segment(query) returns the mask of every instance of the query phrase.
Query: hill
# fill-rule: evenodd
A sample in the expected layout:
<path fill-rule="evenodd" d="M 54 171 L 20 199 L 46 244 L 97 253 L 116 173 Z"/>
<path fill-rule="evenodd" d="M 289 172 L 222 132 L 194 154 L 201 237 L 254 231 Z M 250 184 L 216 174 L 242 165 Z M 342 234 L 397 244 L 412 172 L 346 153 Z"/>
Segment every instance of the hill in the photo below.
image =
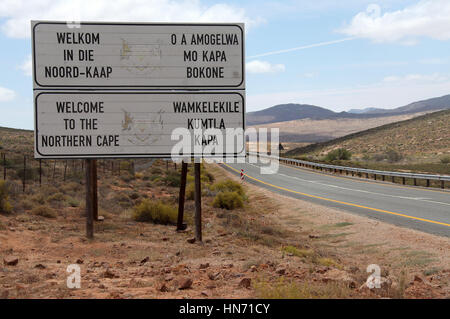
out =
<path fill-rule="evenodd" d="M 392 109 L 369 108 L 361 109 L 352 109 L 347 112 L 334 112 L 328 109 L 318 106 L 303 104 L 284 104 L 278 105 L 259 111 L 247 113 L 247 125 L 250 126 L 262 124 L 282 122 L 309 118 L 314 120 L 325 119 L 340 119 L 344 118 L 357 119 L 366 119 L 380 117 L 429 112 L 446 109 L 450 109 L 450 94 L 443 96 L 415 102 L 407 105 Z"/>
<path fill-rule="evenodd" d="M 284 104 L 278 105 L 259 111 L 247 113 L 247 117 L 246 121 L 247 125 L 253 125 L 287 121 L 306 118 L 317 119 L 331 118 L 335 116 L 336 113 L 330 110 L 320 107 L 312 105 L 302 104 L 294 104 Z"/>
<path fill-rule="evenodd" d="M 433 98 L 425 100 L 414 102 L 404 106 L 389 110 L 385 109 L 375 109 L 369 110 L 364 114 L 375 114 L 394 113 L 399 114 L 420 112 L 424 112 L 435 111 L 445 109 L 450 109 L 450 95 L 445 95 L 445 96 Z"/>
<path fill-rule="evenodd" d="M 351 134 L 325 142 L 313 144 L 307 146 L 294 149 L 286 153 L 287 156 L 307 156 L 313 159 L 320 159 L 331 150 L 339 148 L 344 148 L 352 152 L 354 161 L 370 162 L 423 163 L 434 163 L 440 165 L 441 159 L 450 155 L 450 110 L 443 110 L 402 121 L 388 124 Z M 450 168 L 448 164 L 443 164 L 445 169 L 440 172 L 447 172 Z M 390 159 L 390 155 L 394 157 Z"/>
<path fill-rule="evenodd" d="M 378 116 L 367 118 L 340 118 L 314 119 L 306 118 L 289 121 L 256 125 L 253 127 L 279 128 L 280 138 L 280 142 L 296 142 L 311 143 L 322 142 L 330 140 L 353 133 L 375 127 L 394 122 L 410 119 L 424 113 L 417 113 L 415 114 L 409 114 L 385 116 Z"/>

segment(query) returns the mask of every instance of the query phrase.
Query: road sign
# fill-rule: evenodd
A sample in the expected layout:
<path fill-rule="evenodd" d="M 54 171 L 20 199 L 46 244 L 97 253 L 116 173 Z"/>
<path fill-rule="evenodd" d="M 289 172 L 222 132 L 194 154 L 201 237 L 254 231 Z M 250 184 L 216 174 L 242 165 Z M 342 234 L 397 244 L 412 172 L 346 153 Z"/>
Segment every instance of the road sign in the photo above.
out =
<path fill-rule="evenodd" d="M 82 22 L 78 25 L 64 22 L 44 22 L 32 21 L 32 29 L 34 89 L 56 88 L 73 89 L 95 88 L 135 89 L 244 89 L 244 24 L 167 24 Z"/>
<path fill-rule="evenodd" d="M 184 138 L 190 141 L 190 151 L 183 150 L 183 155 L 212 157 L 233 156 L 245 156 L 243 131 L 244 127 L 245 104 L 242 92 L 235 91 L 207 92 L 141 92 L 125 91 L 121 92 L 103 91 L 62 91 L 42 92 L 35 90 L 35 158 L 85 158 L 154 157 L 171 157 L 173 149 L 182 138 L 174 129 L 183 129 Z M 227 129 L 240 129 L 242 134 L 234 136 L 226 136 Z M 213 154 L 203 154 L 208 146 L 213 149 Z M 217 131 L 206 131 L 213 128 Z M 173 132 L 178 139 L 172 137 Z"/>

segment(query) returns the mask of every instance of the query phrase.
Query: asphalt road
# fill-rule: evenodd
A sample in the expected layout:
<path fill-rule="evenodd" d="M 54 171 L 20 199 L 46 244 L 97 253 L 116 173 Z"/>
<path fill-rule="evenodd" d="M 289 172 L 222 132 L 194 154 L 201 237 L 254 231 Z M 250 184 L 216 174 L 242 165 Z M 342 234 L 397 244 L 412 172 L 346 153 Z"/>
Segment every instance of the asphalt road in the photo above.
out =
<path fill-rule="evenodd" d="M 280 164 L 277 174 L 261 174 L 260 166 L 267 166 L 267 164 L 256 163 L 258 164 L 243 163 L 241 164 L 220 164 L 226 169 L 238 175 L 241 169 L 244 169 L 245 181 L 281 194 L 335 208 L 400 226 L 414 229 L 437 235 L 450 237 L 450 192 L 438 190 L 404 186 L 347 177 L 340 177 L 311 171 L 306 169 Z"/>

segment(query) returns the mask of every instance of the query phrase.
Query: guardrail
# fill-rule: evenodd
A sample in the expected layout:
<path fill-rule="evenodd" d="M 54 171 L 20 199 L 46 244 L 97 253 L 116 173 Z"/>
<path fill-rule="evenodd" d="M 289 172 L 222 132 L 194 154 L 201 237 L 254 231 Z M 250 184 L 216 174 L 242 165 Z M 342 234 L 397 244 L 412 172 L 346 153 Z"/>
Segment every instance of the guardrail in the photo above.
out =
<path fill-rule="evenodd" d="M 450 182 L 450 176 L 446 175 L 419 174 L 413 173 L 407 173 L 386 171 L 367 169 L 334 165 L 324 164 L 289 158 L 277 157 L 269 155 L 263 155 L 256 153 L 250 152 L 247 154 L 276 159 L 283 163 L 295 166 L 299 166 L 324 171 L 328 170 L 333 173 L 337 173 L 355 176 L 369 178 L 372 174 L 373 179 L 377 181 L 377 176 L 380 176 L 382 181 L 386 181 L 386 177 L 391 177 L 391 181 L 395 184 L 395 178 L 401 178 L 404 186 L 406 183 L 406 179 L 408 178 L 413 180 L 413 185 L 417 187 L 417 180 L 426 180 L 426 186 L 430 188 L 430 181 L 435 181 L 440 182 L 440 186 L 443 190 L 445 187 L 445 182 Z"/>

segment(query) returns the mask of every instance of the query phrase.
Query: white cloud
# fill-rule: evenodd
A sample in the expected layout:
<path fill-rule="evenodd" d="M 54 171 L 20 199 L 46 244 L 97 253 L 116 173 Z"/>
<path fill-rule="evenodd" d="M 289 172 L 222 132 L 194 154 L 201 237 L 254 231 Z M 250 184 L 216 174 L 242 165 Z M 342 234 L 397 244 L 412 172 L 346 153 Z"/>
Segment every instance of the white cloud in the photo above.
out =
<path fill-rule="evenodd" d="M 232 5 L 224 4 L 205 5 L 199 0 L 184 0 L 180 1 L 168 0 L 79 0 L 67 1 L 63 0 L 43 1 L 15 0 L 1 0 L 0 5 L 0 18 L 3 22 L 0 26 L 0 30 L 9 37 L 16 38 L 26 38 L 30 36 L 30 20 L 90 21 L 124 21 L 147 22 L 245 22 L 247 29 L 262 22 L 262 18 L 249 18 L 244 9 Z"/>
<path fill-rule="evenodd" d="M 446 0 L 423 0 L 415 4 L 400 10 L 389 12 L 382 14 L 379 6 L 375 4 L 369 5 L 365 12 L 361 12 L 354 16 L 350 24 L 342 28 L 338 31 L 349 36 L 359 37 L 371 39 L 375 42 L 397 42 L 408 45 L 414 45 L 420 37 L 427 37 L 439 40 L 450 40 L 450 1 Z"/>
<path fill-rule="evenodd" d="M 10 89 L 2 87 L 0 87 L 0 102 L 5 102 L 10 101 L 14 99 L 16 95 L 14 91 Z"/>
<path fill-rule="evenodd" d="M 249 73 L 272 73 L 281 72 L 285 71 L 285 65 L 283 64 L 272 64 L 266 61 L 255 60 L 250 62 L 246 63 L 246 71 Z"/>
<path fill-rule="evenodd" d="M 19 66 L 19 69 L 23 71 L 23 73 L 27 76 L 31 76 L 32 74 L 32 64 L 31 55 L 28 55 L 27 59 Z"/>
<path fill-rule="evenodd" d="M 448 79 L 449 78 L 438 73 L 434 73 L 432 74 L 410 74 L 403 76 L 388 76 L 383 79 L 383 82 L 391 83 L 394 82 L 440 82 L 447 81 Z"/>

